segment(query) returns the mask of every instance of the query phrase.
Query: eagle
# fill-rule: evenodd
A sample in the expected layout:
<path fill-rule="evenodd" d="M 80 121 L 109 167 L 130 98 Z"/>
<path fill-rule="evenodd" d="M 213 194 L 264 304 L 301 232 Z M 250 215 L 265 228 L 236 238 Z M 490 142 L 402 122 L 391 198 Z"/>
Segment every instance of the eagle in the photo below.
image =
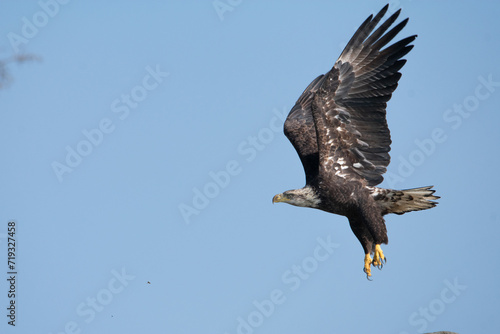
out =
<path fill-rule="evenodd" d="M 381 269 L 386 260 L 380 244 L 388 244 L 387 230 L 383 216 L 390 213 L 401 215 L 407 212 L 429 209 L 437 204 L 432 186 L 401 190 L 387 189 L 376 187 L 381 182 L 389 164 L 391 139 L 386 117 L 386 106 L 396 88 L 401 77 L 400 71 L 407 61 L 403 58 L 413 48 L 411 44 L 417 36 L 413 35 L 387 46 L 408 22 L 408 18 L 391 28 L 402 10 L 397 10 L 378 26 L 388 9 L 387 4 L 375 16 L 371 15 L 364 21 L 351 38 L 331 70 L 313 80 L 298 99 L 284 123 L 284 133 L 298 153 L 305 172 L 306 184 L 302 189 L 289 190 L 274 196 L 273 203 L 282 202 L 301 207 L 313 208 L 347 217 L 351 228 L 364 250 L 364 273 L 371 279 L 371 266 Z"/>

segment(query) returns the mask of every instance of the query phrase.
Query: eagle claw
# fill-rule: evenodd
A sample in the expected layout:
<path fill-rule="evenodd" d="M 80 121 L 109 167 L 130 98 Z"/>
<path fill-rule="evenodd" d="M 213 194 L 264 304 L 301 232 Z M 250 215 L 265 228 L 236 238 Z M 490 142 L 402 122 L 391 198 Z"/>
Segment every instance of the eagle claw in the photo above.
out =
<path fill-rule="evenodd" d="M 371 281 L 371 267 L 370 267 L 373 262 L 371 257 L 370 254 L 365 254 L 364 265 L 363 272 L 367 275 L 367 279 Z"/>
<path fill-rule="evenodd" d="M 372 281 L 373 279 L 371 277 L 371 273 L 369 269 L 364 268 L 363 270 L 366 275 L 367 280 Z"/>
<path fill-rule="evenodd" d="M 372 263 L 373 266 L 379 268 L 377 269 L 382 269 L 383 265 L 386 263 L 386 259 L 381 248 L 379 244 L 375 245 L 374 256 Z"/>
<path fill-rule="evenodd" d="M 365 254 L 364 264 L 364 268 L 363 270 L 366 275 L 367 275 L 367 279 L 371 281 L 371 266 L 377 267 L 380 271 L 382 269 L 387 260 L 383 253 L 383 252 L 379 244 L 375 245 L 373 260 L 370 255 L 371 254 Z"/>

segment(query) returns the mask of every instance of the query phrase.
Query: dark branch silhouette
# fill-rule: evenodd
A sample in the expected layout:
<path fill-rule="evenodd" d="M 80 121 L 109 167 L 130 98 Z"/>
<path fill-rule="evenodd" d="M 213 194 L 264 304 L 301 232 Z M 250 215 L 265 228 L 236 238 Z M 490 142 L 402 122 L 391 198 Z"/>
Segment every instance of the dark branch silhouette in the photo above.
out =
<path fill-rule="evenodd" d="M 13 80 L 12 76 L 10 75 L 10 71 L 9 67 L 13 64 L 19 64 L 35 60 L 40 62 L 41 58 L 33 54 L 19 53 L 3 59 L 0 59 L 0 89 L 7 87 Z"/>

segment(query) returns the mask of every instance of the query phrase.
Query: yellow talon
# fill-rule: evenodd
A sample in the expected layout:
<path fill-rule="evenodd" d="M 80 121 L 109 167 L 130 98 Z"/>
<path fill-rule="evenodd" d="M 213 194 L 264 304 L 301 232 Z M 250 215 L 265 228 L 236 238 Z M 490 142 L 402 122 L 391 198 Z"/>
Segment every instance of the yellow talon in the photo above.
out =
<path fill-rule="evenodd" d="M 380 268 L 382 267 L 384 262 L 385 262 L 385 257 L 379 243 L 375 247 L 374 256 L 373 263 L 372 261 L 373 266 L 379 267 Z M 366 260 L 366 257 L 365 258 Z"/>
<path fill-rule="evenodd" d="M 368 280 L 371 276 L 371 269 L 372 259 L 370 255 L 371 254 L 365 254 L 364 263 L 364 272 L 366 273 Z"/>

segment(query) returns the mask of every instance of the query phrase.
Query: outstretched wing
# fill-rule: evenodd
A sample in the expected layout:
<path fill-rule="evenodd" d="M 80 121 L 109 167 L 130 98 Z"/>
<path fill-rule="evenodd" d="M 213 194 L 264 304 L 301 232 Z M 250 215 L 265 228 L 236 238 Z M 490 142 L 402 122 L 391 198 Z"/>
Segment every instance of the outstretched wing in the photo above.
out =
<path fill-rule="evenodd" d="M 333 174 L 348 179 L 365 179 L 370 187 L 376 185 L 383 181 L 383 176 L 390 161 L 389 153 L 391 141 L 386 119 L 386 106 L 401 76 L 400 70 L 407 61 L 400 59 L 412 49 L 414 45 L 409 45 L 416 37 L 416 35 L 408 37 L 382 50 L 403 28 L 409 19 L 404 20 L 388 31 L 401 12 L 398 10 L 374 31 L 376 26 L 387 11 L 387 5 L 374 17 L 371 15 L 358 29 L 349 42 L 332 69 L 321 80 L 321 86 L 316 88 L 312 101 L 308 102 L 311 108 L 316 129 L 319 153 L 320 171 L 329 175 Z"/>
<path fill-rule="evenodd" d="M 302 162 L 306 176 L 306 183 L 310 183 L 318 174 L 319 164 L 318 144 L 316 137 L 316 130 L 313 118 L 311 106 L 315 93 L 322 83 L 324 76 L 320 75 L 310 83 L 299 98 L 287 117 L 284 126 L 284 132 L 296 150 Z"/>

